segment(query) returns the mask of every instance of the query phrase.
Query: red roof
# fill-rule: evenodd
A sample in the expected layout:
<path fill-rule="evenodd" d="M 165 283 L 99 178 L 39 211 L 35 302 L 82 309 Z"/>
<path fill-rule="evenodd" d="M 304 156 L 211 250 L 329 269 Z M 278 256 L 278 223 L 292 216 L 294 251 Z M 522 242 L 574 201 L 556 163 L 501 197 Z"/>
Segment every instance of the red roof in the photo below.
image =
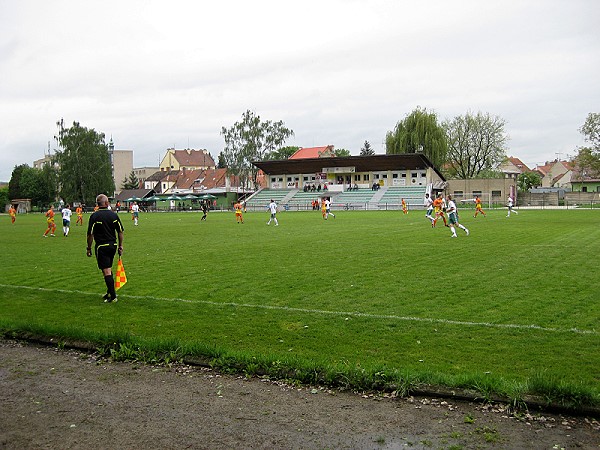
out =
<path fill-rule="evenodd" d="M 206 167 L 208 168 L 215 167 L 215 163 L 213 159 L 209 153 L 205 150 L 198 150 L 189 149 L 185 150 L 173 150 L 173 155 L 178 162 L 180 166 L 185 167 Z"/>
<path fill-rule="evenodd" d="M 329 157 L 334 156 L 333 144 L 328 146 L 305 148 L 301 148 L 294 153 L 289 159 L 299 159 L 314 158 Z"/>
<path fill-rule="evenodd" d="M 508 159 L 511 163 L 520 169 L 522 173 L 525 172 L 530 172 L 531 170 L 518 158 L 510 156 Z"/>

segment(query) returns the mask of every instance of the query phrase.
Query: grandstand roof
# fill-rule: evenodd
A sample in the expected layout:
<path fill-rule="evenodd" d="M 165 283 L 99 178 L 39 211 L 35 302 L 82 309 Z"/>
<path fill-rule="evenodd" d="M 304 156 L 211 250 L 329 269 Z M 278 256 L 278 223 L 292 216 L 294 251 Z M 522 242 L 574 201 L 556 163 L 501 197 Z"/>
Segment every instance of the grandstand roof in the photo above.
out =
<path fill-rule="evenodd" d="M 308 173 L 317 173 L 322 172 L 324 167 L 354 167 L 356 172 L 364 172 L 390 170 L 419 170 L 432 168 L 442 180 L 446 180 L 444 176 L 435 168 L 425 155 L 418 153 L 407 153 L 409 154 L 387 155 L 361 156 L 318 158 L 313 158 L 260 161 L 253 161 L 252 163 L 267 174 L 285 174 Z"/>

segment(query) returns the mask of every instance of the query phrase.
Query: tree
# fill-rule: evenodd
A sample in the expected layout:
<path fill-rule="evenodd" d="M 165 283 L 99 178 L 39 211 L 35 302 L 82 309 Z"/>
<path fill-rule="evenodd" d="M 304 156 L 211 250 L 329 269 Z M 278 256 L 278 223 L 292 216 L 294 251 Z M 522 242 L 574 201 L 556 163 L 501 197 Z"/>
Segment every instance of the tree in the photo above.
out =
<path fill-rule="evenodd" d="M 11 199 L 22 198 L 30 199 L 33 205 L 48 204 L 56 201 L 57 191 L 57 177 L 56 170 L 53 166 L 47 165 L 42 169 L 38 169 L 30 167 L 26 164 L 22 165 L 16 166 L 13 172 L 9 185 L 9 195 Z"/>
<path fill-rule="evenodd" d="M 508 139 L 504 129 L 505 122 L 502 118 L 479 112 L 475 115 L 468 113 L 463 116 L 458 116 L 450 121 L 446 121 L 443 125 L 447 135 L 448 149 L 448 161 L 459 178 L 464 179 L 476 178 L 481 173 L 488 170 L 494 170 L 503 161 L 506 156 L 505 146 Z"/>
<path fill-rule="evenodd" d="M 56 159 L 60 167 L 59 173 L 60 195 L 66 202 L 81 201 L 89 204 L 93 204 L 97 195 L 103 193 L 111 196 L 115 189 L 109 152 L 105 140 L 105 134 L 81 126 L 77 121 L 69 128 L 65 128 L 62 120 L 56 123 L 59 129 L 58 134 L 55 138 L 60 148 L 56 153 Z"/>
<path fill-rule="evenodd" d="M 589 113 L 583 126 L 578 130 L 584 135 L 584 139 L 591 144 L 592 151 L 596 153 L 600 152 L 600 113 Z"/>
<path fill-rule="evenodd" d="M 9 203 L 10 198 L 8 193 L 9 191 L 8 185 L 0 188 L 0 206 L 4 211 L 4 206 Z"/>
<path fill-rule="evenodd" d="M 275 160 L 282 160 L 289 159 L 294 153 L 298 151 L 300 147 L 296 146 L 286 146 L 272 152 L 268 155 L 268 159 Z"/>
<path fill-rule="evenodd" d="M 534 187 L 541 186 L 542 182 L 542 179 L 539 173 L 535 172 L 522 172 L 517 178 L 518 189 L 523 192 L 527 192 Z"/>
<path fill-rule="evenodd" d="M 133 170 L 132 170 L 129 175 L 129 176 L 124 179 L 122 183 L 122 189 L 127 190 L 138 189 L 140 184 L 139 180 L 135 174 Z"/>
<path fill-rule="evenodd" d="M 340 158 L 344 158 L 347 156 L 351 156 L 350 150 L 346 150 L 345 148 L 337 148 L 333 151 L 333 155 L 336 157 Z"/>
<path fill-rule="evenodd" d="M 447 146 L 446 135 L 442 127 L 438 124 L 437 115 L 424 109 L 418 107 L 402 121 L 398 122 L 394 130 L 387 133 L 386 138 L 386 154 L 422 153 L 427 156 L 434 166 L 441 167 L 446 161 Z"/>
<path fill-rule="evenodd" d="M 276 148 L 281 148 L 287 138 L 293 136 L 293 131 L 285 127 L 284 122 L 261 121 L 260 117 L 248 109 L 242 116 L 242 120 L 235 123 L 231 128 L 222 127 L 221 133 L 225 141 L 225 147 L 222 153 L 229 173 L 238 176 L 242 187 L 253 185 L 256 189 L 258 185 L 257 177 L 258 170 L 251 162 L 266 159 Z"/>
<path fill-rule="evenodd" d="M 20 186 L 21 182 L 21 178 L 23 171 L 30 167 L 26 163 L 21 165 L 15 166 L 12 172 L 8 187 L 8 194 L 10 199 L 24 198 L 21 193 L 21 188 Z"/>
<path fill-rule="evenodd" d="M 375 155 L 375 151 L 372 148 L 370 143 L 366 140 L 365 141 L 360 151 L 360 156 L 371 156 Z"/>
<path fill-rule="evenodd" d="M 217 168 L 221 169 L 227 167 L 226 159 L 224 153 L 222 152 L 220 152 L 218 156 Z"/>

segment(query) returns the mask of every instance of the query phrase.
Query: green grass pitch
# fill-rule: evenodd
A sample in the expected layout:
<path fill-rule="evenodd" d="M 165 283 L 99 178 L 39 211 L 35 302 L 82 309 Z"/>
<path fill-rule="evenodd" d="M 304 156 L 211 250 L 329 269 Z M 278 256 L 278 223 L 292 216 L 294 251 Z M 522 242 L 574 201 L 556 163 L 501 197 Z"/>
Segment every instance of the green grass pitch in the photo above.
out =
<path fill-rule="evenodd" d="M 134 227 L 129 214 L 120 214 L 125 227 L 125 249 L 123 260 L 129 281 L 119 292 L 119 303 L 105 305 L 100 298 L 106 289 L 94 259 L 85 257 L 85 234 L 89 215 L 84 215 L 85 227 L 72 226 L 69 237 L 63 238 L 59 219 L 55 238 L 42 238 L 46 222 L 42 214 L 19 215 L 14 226 L 7 215 L 0 216 L 0 240 L 3 262 L 0 268 L 0 329 L 7 331 L 33 328 L 66 337 L 126 335 L 130 340 L 172 342 L 176 345 L 199 345 L 251 359 L 258 358 L 300 365 L 332 366 L 338 371 L 361 369 L 371 373 L 401 373 L 416 380 L 453 386 L 489 386 L 496 392 L 517 391 L 517 395 L 534 391 L 536 385 L 582 389 L 598 401 L 600 374 L 600 290 L 597 279 L 600 244 L 600 218 L 597 211 L 523 210 L 507 219 L 505 210 L 489 210 L 486 217 L 472 218 L 472 210 L 463 209 L 460 220 L 472 231 L 469 237 L 460 229 L 455 240 L 441 222 L 433 230 L 421 211 L 335 212 L 337 217 L 324 221 L 319 212 L 279 212 L 279 226 L 267 226 L 268 213 L 245 213 L 245 224 L 236 224 L 234 213 L 210 212 L 207 222 L 200 222 L 200 213 L 140 213 L 140 226 Z"/>

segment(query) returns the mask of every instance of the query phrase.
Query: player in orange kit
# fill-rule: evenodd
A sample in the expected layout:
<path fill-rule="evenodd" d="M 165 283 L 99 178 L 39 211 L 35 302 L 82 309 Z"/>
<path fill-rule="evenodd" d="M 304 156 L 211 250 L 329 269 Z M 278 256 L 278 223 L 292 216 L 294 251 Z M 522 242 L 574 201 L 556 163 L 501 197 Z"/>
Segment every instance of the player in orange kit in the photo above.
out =
<path fill-rule="evenodd" d="M 14 224 L 16 220 L 16 210 L 12 204 L 11 204 L 9 209 L 8 211 L 9 215 L 11 218 L 11 223 L 13 223 Z"/>
<path fill-rule="evenodd" d="M 81 206 L 78 206 L 76 209 L 77 220 L 76 221 L 76 226 L 79 225 L 83 226 L 83 210 Z"/>
<path fill-rule="evenodd" d="M 234 206 L 236 221 L 238 223 L 244 223 L 243 219 L 242 210 L 242 204 L 239 202 L 238 202 L 234 204 Z"/>
<path fill-rule="evenodd" d="M 45 216 L 47 220 L 47 228 L 43 236 L 43 237 L 47 237 L 48 233 L 50 233 L 50 236 L 55 237 L 54 233 L 56 228 L 54 217 L 55 213 L 54 212 L 54 207 L 50 205 L 50 209 L 46 212 Z"/>
<path fill-rule="evenodd" d="M 445 210 L 446 206 L 445 201 L 442 194 L 440 193 L 433 202 L 434 209 L 435 213 L 435 218 L 432 223 L 432 227 L 435 227 L 437 221 L 440 217 L 443 219 L 445 227 L 448 227 L 448 225 L 445 214 Z"/>
<path fill-rule="evenodd" d="M 475 196 L 474 202 L 475 202 L 476 211 L 475 212 L 474 217 L 477 217 L 478 213 L 480 213 L 486 216 L 485 212 L 483 211 L 482 207 L 481 198 L 480 200 L 479 196 Z"/>

